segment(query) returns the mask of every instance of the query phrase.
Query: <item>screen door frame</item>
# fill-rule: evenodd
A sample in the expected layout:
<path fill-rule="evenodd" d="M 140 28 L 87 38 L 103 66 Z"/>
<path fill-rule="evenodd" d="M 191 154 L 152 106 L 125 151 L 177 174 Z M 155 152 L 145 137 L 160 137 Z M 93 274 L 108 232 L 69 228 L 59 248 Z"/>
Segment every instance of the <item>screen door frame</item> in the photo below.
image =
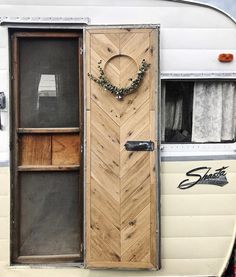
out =
<path fill-rule="evenodd" d="M 83 261 L 83 177 L 83 123 L 83 52 L 81 51 L 83 43 L 83 34 L 80 28 L 76 30 L 29 30 L 13 29 L 10 31 L 11 69 L 11 126 L 10 132 L 11 166 L 11 220 L 10 225 L 11 247 L 10 259 L 11 263 L 49 263 Z M 19 256 L 20 224 L 19 210 L 20 206 L 20 195 L 18 171 L 19 171 L 19 142 L 18 138 L 20 133 L 24 133 L 23 128 L 19 128 L 20 108 L 20 101 L 19 94 L 20 90 L 19 83 L 20 77 L 19 73 L 20 68 L 19 61 L 19 38 L 53 38 L 64 39 L 68 38 L 77 39 L 77 62 L 78 72 L 77 76 L 78 84 L 78 91 L 79 105 L 78 109 L 79 115 L 79 128 L 39 128 L 40 130 L 35 133 L 65 134 L 79 134 L 81 139 L 80 160 L 80 170 L 78 167 L 70 168 L 58 166 L 48 171 L 57 172 L 63 171 L 62 172 L 78 170 L 80 191 L 78 196 L 78 200 L 81 210 L 79 217 L 79 231 L 81 243 L 78 255 L 69 254 L 65 255 Z M 26 130 L 25 132 L 34 133 L 34 130 Z"/>

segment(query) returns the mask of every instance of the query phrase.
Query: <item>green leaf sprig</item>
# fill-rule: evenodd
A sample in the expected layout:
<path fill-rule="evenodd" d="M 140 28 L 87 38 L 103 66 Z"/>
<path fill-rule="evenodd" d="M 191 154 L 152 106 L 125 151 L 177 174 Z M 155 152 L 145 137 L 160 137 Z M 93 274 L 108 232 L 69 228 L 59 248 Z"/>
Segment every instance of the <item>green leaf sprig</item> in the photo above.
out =
<path fill-rule="evenodd" d="M 98 63 L 98 67 L 100 75 L 97 79 L 93 74 L 87 73 L 91 80 L 92 80 L 102 87 L 105 90 L 110 92 L 115 95 L 118 100 L 122 100 L 124 96 L 133 92 L 139 87 L 144 77 L 145 73 L 151 65 L 147 63 L 145 59 L 143 59 L 140 66 L 135 79 L 129 78 L 128 80 L 132 82 L 126 87 L 122 87 L 122 88 L 116 86 L 111 83 L 105 75 L 104 71 L 101 66 L 102 61 L 100 60 Z"/>

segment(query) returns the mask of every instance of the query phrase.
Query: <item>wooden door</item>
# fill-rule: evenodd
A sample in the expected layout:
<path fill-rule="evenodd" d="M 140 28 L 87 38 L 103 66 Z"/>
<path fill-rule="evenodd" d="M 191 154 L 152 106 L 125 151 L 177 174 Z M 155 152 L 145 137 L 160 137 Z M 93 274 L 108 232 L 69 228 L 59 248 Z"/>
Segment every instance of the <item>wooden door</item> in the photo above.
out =
<path fill-rule="evenodd" d="M 158 172 L 157 157 L 157 73 L 158 56 L 157 39 L 158 41 L 157 29 L 147 28 L 136 29 L 124 28 L 117 29 L 111 28 L 107 29 L 88 29 L 86 33 L 86 74 L 91 74 L 95 77 L 99 77 L 99 64 L 112 84 L 118 87 L 126 87 L 131 83 L 130 78 L 134 79 L 144 58 L 150 65 L 144 76 L 140 86 L 133 93 L 126 96 L 120 101 L 112 94 L 101 87 L 88 76 L 86 87 L 87 92 L 86 115 L 87 124 L 86 167 L 86 263 L 89 268 L 157 268 L 158 253 L 157 236 L 158 229 L 157 214 L 157 176 Z M 127 141 L 154 141 L 154 151 L 127 151 L 124 146 Z"/>
<path fill-rule="evenodd" d="M 82 62 L 80 47 L 82 37 L 80 33 L 38 32 L 17 32 L 12 35 L 12 42 L 13 92 L 12 97 L 13 101 L 12 110 L 13 117 L 12 128 L 12 173 L 14 186 L 12 193 L 12 261 L 18 263 L 34 263 L 68 261 L 82 261 L 82 238 L 83 230 L 82 217 L 83 213 L 82 188 L 82 176 L 80 168 L 82 162 L 81 148 L 83 133 L 82 102 L 80 94 L 82 86 L 81 66 Z"/>

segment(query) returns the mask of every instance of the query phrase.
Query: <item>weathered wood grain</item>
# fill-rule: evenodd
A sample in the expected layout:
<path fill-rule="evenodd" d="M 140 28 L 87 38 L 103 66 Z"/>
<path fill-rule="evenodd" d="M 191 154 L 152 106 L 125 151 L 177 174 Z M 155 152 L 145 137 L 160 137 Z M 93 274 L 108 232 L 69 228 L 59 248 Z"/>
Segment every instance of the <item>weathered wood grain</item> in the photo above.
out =
<path fill-rule="evenodd" d="M 68 135 L 53 135 L 52 138 L 52 165 L 79 165 L 80 163 L 80 135 L 75 134 L 72 134 Z"/>
<path fill-rule="evenodd" d="M 20 165 L 50 165 L 51 163 L 51 136 L 47 135 L 22 135 L 20 139 Z"/>
<path fill-rule="evenodd" d="M 154 37 L 151 29 L 116 29 L 102 30 L 88 30 L 86 37 L 87 53 L 87 69 L 95 76 L 99 75 L 97 64 L 100 60 L 107 78 L 115 85 L 119 87 L 127 86 L 130 82 L 129 78 L 135 78 L 140 64 L 144 58 L 151 66 L 147 72 L 139 88 L 133 93 L 124 97 L 123 101 L 119 101 L 109 92 L 105 91 L 94 82 L 87 78 L 88 95 L 87 116 L 87 139 L 89 143 L 87 147 L 86 216 L 86 235 L 87 243 L 86 263 L 87 267 L 112 268 L 156 268 L 156 230 L 157 226 L 156 217 L 156 172 L 156 117 L 152 117 L 156 112 L 156 104 L 152 103 L 156 100 L 156 84 L 153 80 L 156 61 L 154 57 Z M 129 140 L 153 140 L 155 144 L 155 152 L 129 152 L 125 150 L 124 145 Z"/>
<path fill-rule="evenodd" d="M 40 172 L 47 171 L 75 171 L 80 169 L 80 166 L 76 165 L 66 165 L 60 166 L 62 165 L 57 166 L 53 165 L 34 165 L 36 166 L 30 165 L 26 165 L 22 166 L 18 166 L 18 171 L 42 171 Z"/>
<path fill-rule="evenodd" d="M 80 128 L 79 127 L 77 128 L 18 128 L 17 132 L 20 134 L 34 134 L 32 133 L 39 134 L 43 134 L 60 133 L 78 133 L 80 132 Z"/>

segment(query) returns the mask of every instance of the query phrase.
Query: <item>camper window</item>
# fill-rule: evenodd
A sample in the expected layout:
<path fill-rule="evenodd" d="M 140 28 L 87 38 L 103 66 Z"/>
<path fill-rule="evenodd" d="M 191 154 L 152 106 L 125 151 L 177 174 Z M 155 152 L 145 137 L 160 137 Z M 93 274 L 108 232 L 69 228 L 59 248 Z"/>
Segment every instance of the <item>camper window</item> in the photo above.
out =
<path fill-rule="evenodd" d="M 162 142 L 165 143 L 226 143 L 235 142 L 236 138 L 236 82 L 230 81 L 203 81 L 167 81 L 163 84 L 162 89 Z"/>

